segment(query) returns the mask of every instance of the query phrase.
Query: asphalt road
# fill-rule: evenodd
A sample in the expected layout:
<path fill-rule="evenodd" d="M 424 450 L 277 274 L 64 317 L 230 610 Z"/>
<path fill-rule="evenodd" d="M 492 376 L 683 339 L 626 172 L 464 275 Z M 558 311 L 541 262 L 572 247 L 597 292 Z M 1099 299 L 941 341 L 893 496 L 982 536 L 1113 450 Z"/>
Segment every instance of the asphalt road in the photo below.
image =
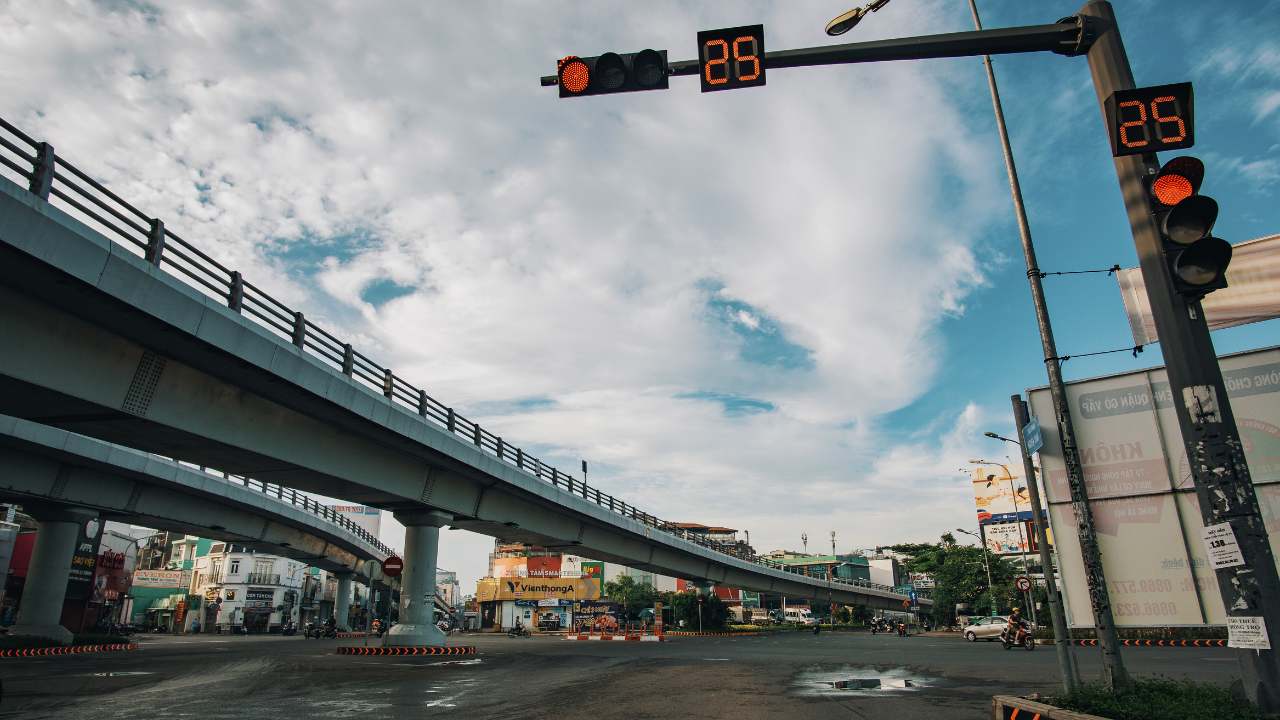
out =
<path fill-rule="evenodd" d="M 339 644 L 362 644 L 362 640 L 311 640 L 273 636 L 146 636 L 138 651 L 0 659 L 4 693 L 0 718 L 80 720 L 115 718 L 270 719 L 289 717 L 449 718 L 592 720 L 611 718 L 779 718 L 797 720 L 840 718 L 986 720 L 992 694 L 1046 693 L 1059 688 L 1054 648 L 1003 650 L 998 643 L 968 643 L 952 637 L 900 637 L 859 633 L 805 633 L 733 637 L 681 637 L 661 643 L 567 641 L 557 637 L 511 639 L 503 635 L 454 636 L 451 642 L 477 646 L 476 656 L 338 656 L 332 650 Z M 1227 686 L 1238 671 L 1233 651 L 1223 648 L 1134 648 L 1123 651 L 1132 674 L 1194 677 Z M 913 687 L 862 691 L 835 690 L 832 680 L 872 678 L 910 681 Z M 1096 679 L 1100 666 L 1096 648 L 1076 648 L 1082 675 Z"/>

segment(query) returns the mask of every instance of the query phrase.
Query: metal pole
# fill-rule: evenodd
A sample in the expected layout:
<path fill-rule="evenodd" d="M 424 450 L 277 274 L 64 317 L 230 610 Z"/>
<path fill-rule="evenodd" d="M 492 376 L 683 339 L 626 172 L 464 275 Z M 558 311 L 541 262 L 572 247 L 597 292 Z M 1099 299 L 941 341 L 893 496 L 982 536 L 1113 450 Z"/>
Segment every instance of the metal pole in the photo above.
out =
<path fill-rule="evenodd" d="M 1205 527 L 1228 524 L 1235 536 L 1243 563 L 1216 569 L 1216 579 L 1229 622 L 1240 618 L 1263 623 L 1262 629 L 1280 627 L 1280 579 L 1220 367 L 1200 302 L 1187 300 L 1174 292 L 1163 254 L 1163 243 L 1146 198 L 1145 177 L 1159 171 L 1158 159 L 1153 153 L 1115 158 L 1114 163 L 1122 191 L 1159 338 L 1177 416 Z M 1136 87 L 1110 2 L 1098 0 L 1085 5 L 1081 12 L 1092 17 L 1098 38 L 1087 56 L 1101 108 L 1114 91 Z M 1280 648 L 1254 650 L 1239 648 L 1236 653 L 1241 673 L 1243 694 L 1268 714 L 1280 713 Z"/>
<path fill-rule="evenodd" d="M 1015 421 L 1017 425 L 1020 449 L 1026 474 L 1033 515 L 1033 525 L 1042 563 L 1055 638 L 1055 645 L 1063 683 L 1067 691 L 1079 681 L 1073 669 L 1072 658 L 1073 649 L 1068 643 L 1065 619 L 1056 586 L 1056 574 L 1054 569 L 1033 461 L 1027 449 L 1023 430 L 1028 423 L 1026 408 L 1020 395 L 1014 394 L 1012 398 Z"/>
<path fill-rule="evenodd" d="M 1023 571 L 1025 575 L 1030 576 L 1029 565 L 1026 554 L 1027 539 L 1024 533 L 1017 502 L 1017 494 L 1013 476 L 1007 465 L 1001 465 L 1010 481 L 1018 527 L 1021 550 L 1021 557 L 1023 561 Z M 1038 625 L 1038 619 L 1034 605 L 1033 594 L 1030 590 L 1024 593 L 1024 600 L 1030 611 L 1033 625 Z"/>
<path fill-rule="evenodd" d="M 1098 643 L 1102 654 L 1103 680 L 1111 687 L 1128 684 L 1127 673 L 1122 660 L 1092 515 L 1085 484 L 1068 403 L 1034 249 L 990 56 L 986 55 L 984 59 L 1018 222 L 1042 343 L 1046 366 L 1076 520 L 1085 576 L 1089 590 Z M 974 0 L 969 0 L 976 27 L 982 27 Z"/>

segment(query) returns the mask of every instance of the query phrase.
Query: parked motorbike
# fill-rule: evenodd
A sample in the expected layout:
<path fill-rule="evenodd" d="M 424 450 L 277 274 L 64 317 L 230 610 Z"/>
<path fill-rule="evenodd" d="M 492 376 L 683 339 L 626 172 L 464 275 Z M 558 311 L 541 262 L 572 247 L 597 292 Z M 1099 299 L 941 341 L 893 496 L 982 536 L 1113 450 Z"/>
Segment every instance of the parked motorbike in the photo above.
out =
<path fill-rule="evenodd" d="M 1010 633 L 1010 628 L 1006 628 L 1005 632 L 1001 636 L 1002 646 L 1006 651 L 1014 647 L 1024 647 L 1029 651 L 1033 651 L 1035 647 L 1035 643 L 1029 631 L 1023 628 L 1017 628 L 1015 632 Z"/>
<path fill-rule="evenodd" d="M 282 635 L 287 636 L 291 636 L 296 634 L 297 630 L 297 625 L 294 621 L 290 621 L 283 627 L 282 631 Z"/>

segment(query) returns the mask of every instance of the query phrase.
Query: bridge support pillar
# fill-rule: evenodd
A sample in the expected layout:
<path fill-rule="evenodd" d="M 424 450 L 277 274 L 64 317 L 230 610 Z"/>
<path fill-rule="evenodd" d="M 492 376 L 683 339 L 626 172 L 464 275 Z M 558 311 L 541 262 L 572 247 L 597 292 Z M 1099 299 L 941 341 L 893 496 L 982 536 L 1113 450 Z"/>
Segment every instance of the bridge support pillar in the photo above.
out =
<path fill-rule="evenodd" d="M 72 633 L 59 624 L 71 569 L 72 559 L 82 524 L 97 517 L 94 511 L 65 509 L 37 516 L 38 526 L 34 540 L 28 573 L 21 598 L 19 613 L 15 624 L 9 628 L 9 635 L 18 635 L 53 637 L 68 646 L 72 640 Z"/>
<path fill-rule="evenodd" d="M 445 646 L 445 634 L 434 625 L 434 602 L 437 559 L 440 527 L 452 522 L 454 516 L 438 511 L 396 511 L 393 516 L 406 527 L 404 569 L 401 578 L 399 622 L 385 637 L 385 646 Z"/>
<path fill-rule="evenodd" d="M 334 576 L 338 579 L 335 600 L 335 615 L 338 628 L 344 631 L 350 631 L 349 621 L 350 605 L 352 590 L 352 582 L 356 574 L 351 571 L 334 572 Z"/>

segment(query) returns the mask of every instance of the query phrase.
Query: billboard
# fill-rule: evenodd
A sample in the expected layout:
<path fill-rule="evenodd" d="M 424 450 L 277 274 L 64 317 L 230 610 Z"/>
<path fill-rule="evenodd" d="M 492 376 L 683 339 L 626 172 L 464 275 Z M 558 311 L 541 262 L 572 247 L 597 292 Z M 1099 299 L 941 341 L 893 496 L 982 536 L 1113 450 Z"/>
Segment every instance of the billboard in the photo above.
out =
<path fill-rule="evenodd" d="M 1165 371 L 1162 367 L 1068 383 L 1066 389 L 1117 626 L 1224 625 L 1226 620 L 1213 569 L 1207 565 L 1200 512 Z M 1273 550 L 1280 557 L 1280 375 L 1280 350 L 1274 347 L 1219 357 L 1220 363 Z M 1044 423 L 1045 444 L 1040 452 L 1051 523 L 1055 533 L 1069 622 L 1077 627 L 1094 624 L 1056 424 Z M 1028 391 L 1032 414 L 1053 418 L 1052 402 L 1047 387 Z"/>
<path fill-rule="evenodd" d="M 493 578 L 512 578 L 525 577 L 527 573 L 526 557 L 515 557 L 513 558 L 498 558 L 494 560 Z"/>
<path fill-rule="evenodd" d="M 527 571 L 527 577 L 534 578 L 542 577 L 551 578 L 556 578 L 560 577 L 562 560 L 558 555 L 556 557 L 530 557 L 526 559 Z"/>
<path fill-rule="evenodd" d="M 1210 331 L 1280 317 L 1280 234 L 1234 244 L 1230 266 L 1226 272 L 1227 288 L 1213 292 L 1200 302 Z M 1119 271 L 1117 278 L 1136 345 L 1147 345 L 1159 341 L 1141 270 L 1137 267 Z"/>
<path fill-rule="evenodd" d="M 975 501 L 979 523 L 1002 522 L 1033 519 L 1033 513 L 1021 463 L 1004 465 L 981 465 L 972 469 L 972 478 Z"/>
<path fill-rule="evenodd" d="M 616 628 L 618 624 L 618 603 L 610 601 L 576 602 L 573 607 L 573 631 L 579 633 L 601 632 Z"/>
<path fill-rule="evenodd" d="M 274 610 L 274 589 L 268 588 L 247 588 L 243 608 L 243 612 L 247 614 L 271 614 Z"/>
<path fill-rule="evenodd" d="M 478 581 L 476 597 L 478 601 L 531 600 L 563 599 L 570 600 L 589 600 L 599 596 L 599 582 L 588 578 L 567 579 L 561 578 L 529 578 L 509 577 L 507 578 L 486 578 Z"/>
<path fill-rule="evenodd" d="M 379 537 L 381 522 L 381 511 L 377 508 L 360 505 L 337 505 L 330 508 L 356 524 L 374 537 Z"/>

